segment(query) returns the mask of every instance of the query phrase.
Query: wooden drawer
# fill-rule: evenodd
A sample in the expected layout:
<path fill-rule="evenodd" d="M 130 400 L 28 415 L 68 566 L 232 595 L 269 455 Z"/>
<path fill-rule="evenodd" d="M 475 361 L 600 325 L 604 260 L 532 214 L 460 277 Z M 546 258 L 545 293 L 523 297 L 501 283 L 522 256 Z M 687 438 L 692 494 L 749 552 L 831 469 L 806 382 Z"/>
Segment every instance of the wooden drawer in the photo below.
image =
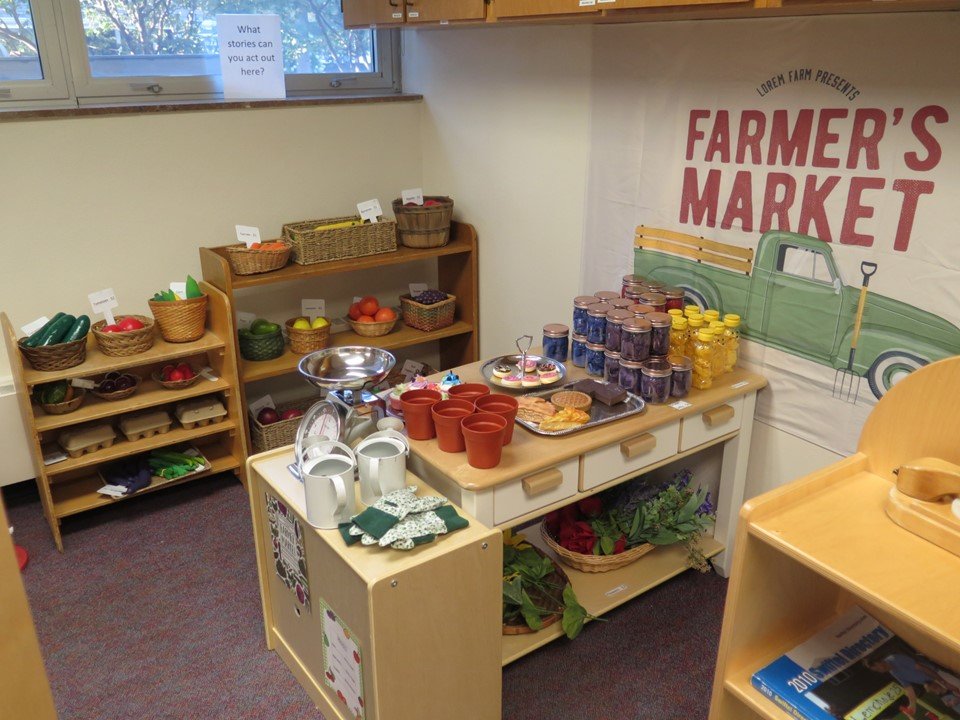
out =
<path fill-rule="evenodd" d="M 634 472 L 671 456 L 677 453 L 680 430 L 680 420 L 665 426 L 659 427 L 584 455 L 583 475 L 580 482 L 580 490 L 587 490 L 598 486 L 623 475 Z"/>
<path fill-rule="evenodd" d="M 680 451 L 685 451 L 703 444 L 717 437 L 730 433 L 739 429 L 742 415 L 743 397 L 735 399 L 716 406 L 698 414 L 687 417 L 682 420 L 680 447 Z"/>
<path fill-rule="evenodd" d="M 544 470 L 494 488 L 494 523 L 500 524 L 547 506 L 576 494 L 578 488 L 579 466 L 579 455 Z"/>

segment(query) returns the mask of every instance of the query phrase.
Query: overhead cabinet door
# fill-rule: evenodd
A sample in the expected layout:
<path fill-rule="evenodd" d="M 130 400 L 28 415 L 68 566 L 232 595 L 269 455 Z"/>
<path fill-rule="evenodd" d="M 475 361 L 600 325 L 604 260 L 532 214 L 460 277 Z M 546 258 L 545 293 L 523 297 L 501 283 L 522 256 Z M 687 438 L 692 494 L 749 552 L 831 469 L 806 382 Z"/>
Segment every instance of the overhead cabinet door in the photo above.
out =
<path fill-rule="evenodd" d="M 483 20 L 485 16 L 485 7 L 484 0 L 407 0 L 406 5 L 406 19 L 408 23 L 434 23 L 444 21 L 454 21 Z"/>
<path fill-rule="evenodd" d="M 403 24 L 404 14 L 403 0 L 343 0 L 342 4 L 344 27 L 349 28 L 395 25 Z"/>
<path fill-rule="evenodd" d="M 543 16 L 598 12 L 601 6 L 597 6 L 597 0 L 493 0 L 493 5 L 497 18 Z"/>

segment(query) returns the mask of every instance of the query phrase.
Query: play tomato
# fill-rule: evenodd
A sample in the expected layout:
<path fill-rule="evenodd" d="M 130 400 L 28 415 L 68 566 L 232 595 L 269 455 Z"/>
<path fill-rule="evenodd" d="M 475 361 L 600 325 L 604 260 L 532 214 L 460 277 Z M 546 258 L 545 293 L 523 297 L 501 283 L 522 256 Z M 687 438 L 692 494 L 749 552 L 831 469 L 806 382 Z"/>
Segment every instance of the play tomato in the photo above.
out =
<path fill-rule="evenodd" d="M 373 319 L 377 322 L 384 322 L 396 319 L 396 312 L 391 308 L 386 307 L 378 309 Z"/>
<path fill-rule="evenodd" d="M 364 313 L 360 312 L 359 303 L 352 303 L 349 308 L 348 315 L 352 320 L 356 320 Z"/>
<path fill-rule="evenodd" d="M 170 372 L 167 378 L 168 381 L 173 382 L 181 381 L 185 379 L 182 372 L 178 369 L 174 369 L 174 370 Z"/>
<path fill-rule="evenodd" d="M 369 315 L 362 315 L 357 318 L 357 322 L 364 323 L 371 323 L 375 322 L 374 318 Z"/>
<path fill-rule="evenodd" d="M 358 304 L 361 314 L 370 316 L 374 316 L 380 307 L 377 299 L 372 296 L 364 296 Z"/>

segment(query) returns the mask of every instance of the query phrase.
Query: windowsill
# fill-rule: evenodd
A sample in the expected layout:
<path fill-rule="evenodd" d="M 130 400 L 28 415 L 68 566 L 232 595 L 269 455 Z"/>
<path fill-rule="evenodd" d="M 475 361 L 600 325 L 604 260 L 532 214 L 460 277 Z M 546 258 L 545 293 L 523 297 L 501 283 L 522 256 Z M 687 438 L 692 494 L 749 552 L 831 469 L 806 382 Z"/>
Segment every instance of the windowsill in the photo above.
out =
<path fill-rule="evenodd" d="M 336 97 L 321 97 L 297 96 L 285 99 L 265 100 L 185 100 L 136 104 L 100 104 L 55 108 L 38 108 L 4 111 L 0 107 L 0 122 L 8 121 L 120 115 L 207 111 L 264 109 L 279 108 L 420 101 L 424 96 L 417 94 L 395 93 L 378 95 L 348 95 Z"/>

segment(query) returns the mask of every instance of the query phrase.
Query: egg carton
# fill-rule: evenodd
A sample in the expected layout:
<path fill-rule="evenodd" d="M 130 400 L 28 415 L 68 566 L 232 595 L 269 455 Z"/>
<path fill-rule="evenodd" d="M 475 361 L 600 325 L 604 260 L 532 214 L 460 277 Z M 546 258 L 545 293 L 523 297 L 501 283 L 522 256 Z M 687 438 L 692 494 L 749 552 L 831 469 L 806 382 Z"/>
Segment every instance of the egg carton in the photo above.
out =
<path fill-rule="evenodd" d="M 166 433 L 171 429 L 173 420 L 167 412 L 162 410 L 158 410 L 132 415 L 124 416 L 119 423 L 120 429 L 129 441 L 134 441 Z"/>
<path fill-rule="evenodd" d="M 78 458 L 87 453 L 111 447 L 116 439 L 116 433 L 110 424 L 101 424 L 64 432 L 60 434 L 57 441 L 60 446 L 72 458 Z"/>
<path fill-rule="evenodd" d="M 175 414 L 184 429 L 191 429 L 221 422 L 227 416 L 227 411 L 221 402 L 215 398 L 202 398 L 194 401 L 179 404 L 175 410 Z"/>

